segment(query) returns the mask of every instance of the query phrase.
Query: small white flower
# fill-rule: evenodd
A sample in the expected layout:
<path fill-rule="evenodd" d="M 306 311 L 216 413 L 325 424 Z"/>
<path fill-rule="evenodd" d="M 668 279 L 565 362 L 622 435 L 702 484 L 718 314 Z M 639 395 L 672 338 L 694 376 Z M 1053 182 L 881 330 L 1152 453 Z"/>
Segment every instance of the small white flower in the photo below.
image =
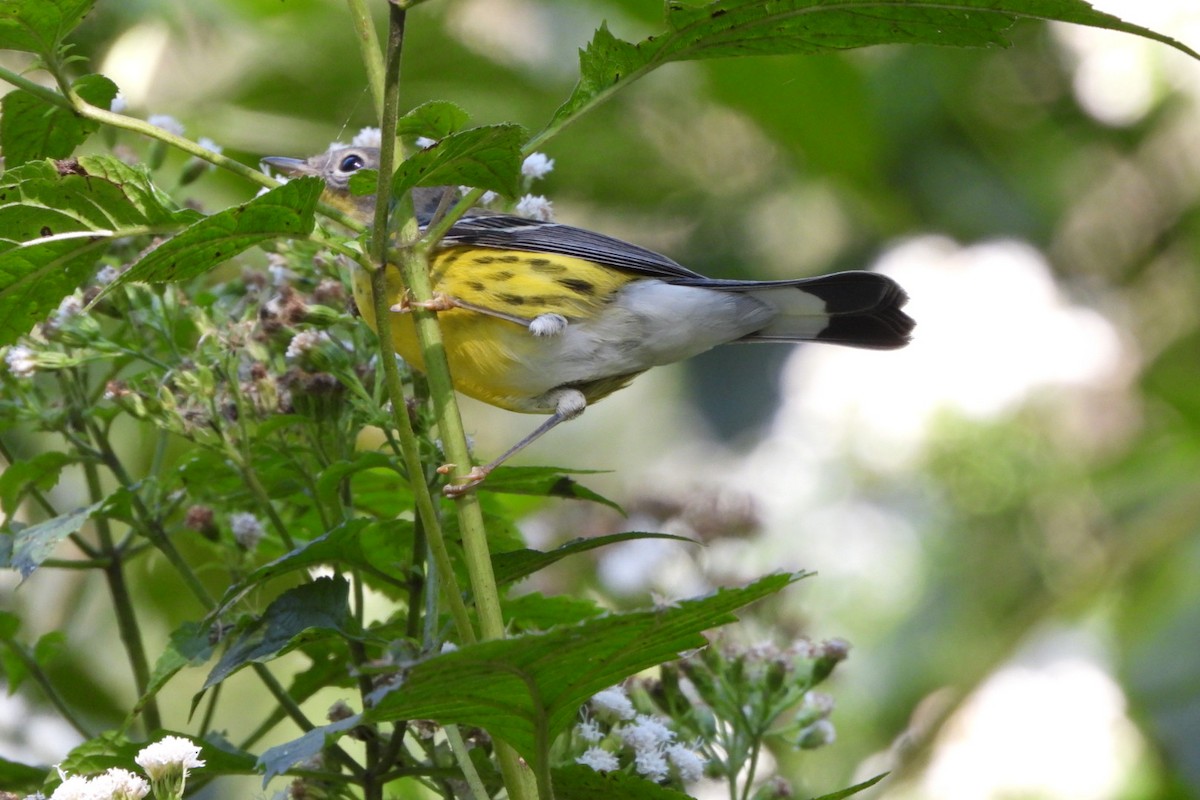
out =
<path fill-rule="evenodd" d="M 575 729 L 576 735 L 584 741 L 594 744 L 598 742 L 603 738 L 603 734 L 597 721 L 593 719 L 589 718 L 577 724 Z"/>
<path fill-rule="evenodd" d="M 357 147 L 373 147 L 377 148 L 381 146 L 381 130 L 377 127 L 364 127 L 352 138 L 351 145 Z"/>
<path fill-rule="evenodd" d="M 219 154 L 223 153 L 223 148 L 213 140 L 207 137 L 201 137 L 197 140 L 197 144 L 202 148 L 214 153 Z"/>
<path fill-rule="evenodd" d="M 323 343 L 333 341 L 325 331 L 305 330 L 296 334 L 291 340 L 285 353 L 286 358 L 297 358 L 319 346 Z"/>
<path fill-rule="evenodd" d="M 703 770 L 706 760 L 697 752 L 681 744 L 676 743 L 668 746 L 665 751 L 667 758 L 675 768 L 681 780 L 685 783 L 692 783 L 698 781 L 703 775 Z"/>
<path fill-rule="evenodd" d="M 150 115 L 147 121 L 151 124 L 177 136 L 183 136 L 185 129 L 183 124 L 175 118 L 169 115 L 159 115 Z"/>
<path fill-rule="evenodd" d="M 515 210 L 518 215 L 537 220 L 547 222 L 553 221 L 553 209 L 551 201 L 541 195 L 524 195 L 517 203 Z"/>
<path fill-rule="evenodd" d="M 634 723 L 623 726 L 617 733 L 626 745 L 640 752 L 649 749 L 654 749 L 674 741 L 675 733 L 668 728 L 662 719 L 649 715 L 638 715 Z"/>
<path fill-rule="evenodd" d="M 624 720 L 632 719 L 636 713 L 623 688 L 616 686 L 599 692 L 590 699 L 591 706 L 597 713 Z"/>
<path fill-rule="evenodd" d="M 36 355 L 31 348 L 22 345 L 18 345 L 9 348 L 5 356 L 5 362 L 10 373 L 17 378 L 30 378 L 36 373 L 37 369 Z"/>
<path fill-rule="evenodd" d="M 134 760 L 148 775 L 153 780 L 171 771 L 182 769 L 185 779 L 190 769 L 204 767 L 206 762 L 198 758 L 202 748 L 186 738 L 177 736 L 166 736 L 161 740 L 147 746 L 140 751 Z"/>
<path fill-rule="evenodd" d="M 417 147 L 423 150 L 438 144 L 438 140 L 429 137 L 421 136 L 416 139 L 415 143 Z"/>
<path fill-rule="evenodd" d="M 106 773 L 91 780 L 89 788 L 96 800 L 140 800 L 148 794 L 150 787 L 146 780 L 129 771 L 118 768 L 110 768 Z"/>
<path fill-rule="evenodd" d="M 454 642 L 446 641 L 442 645 L 440 651 L 442 653 L 449 653 L 458 650 L 458 646 Z"/>
<path fill-rule="evenodd" d="M 478 205 L 483 206 L 489 206 L 497 200 L 500 196 L 495 192 L 487 189 L 480 197 L 478 201 Z M 472 187 L 461 186 L 460 189 L 463 194 L 472 191 Z"/>
<path fill-rule="evenodd" d="M 128 104 L 126 99 L 122 93 L 118 92 L 113 99 L 110 104 L 109 110 L 115 113 L 124 113 L 127 109 Z"/>
<path fill-rule="evenodd" d="M 156 800 L 164 800 L 182 797 L 183 791 L 190 769 L 204 766 L 205 762 L 199 759 L 201 748 L 186 738 L 174 736 L 168 736 L 142 749 L 135 758 L 135 762 L 142 768 L 150 779 Z"/>
<path fill-rule="evenodd" d="M 540 179 L 553 170 L 555 161 L 549 158 L 543 153 L 536 152 L 525 158 L 522 164 L 521 171 L 523 176 L 533 180 Z"/>
<path fill-rule="evenodd" d="M 70 776 L 62 775 L 63 780 L 51 795 L 49 800 L 92 800 L 90 780 L 82 776 Z"/>
<path fill-rule="evenodd" d="M 589 767 L 598 772 L 608 772 L 617 770 L 620 766 L 617 757 L 613 754 L 599 747 L 591 747 L 580 756 L 576 758 L 576 763 Z"/>
<path fill-rule="evenodd" d="M 253 551 L 264 536 L 265 532 L 261 523 L 254 514 L 246 512 L 238 512 L 230 515 L 230 525 L 234 538 L 241 547 L 249 551 Z"/>
<path fill-rule="evenodd" d="M 662 751 L 658 749 L 648 749 L 636 752 L 634 763 L 638 773 L 651 780 L 657 782 L 664 780 L 668 775 L 669 769 L 666 759 Z"/>

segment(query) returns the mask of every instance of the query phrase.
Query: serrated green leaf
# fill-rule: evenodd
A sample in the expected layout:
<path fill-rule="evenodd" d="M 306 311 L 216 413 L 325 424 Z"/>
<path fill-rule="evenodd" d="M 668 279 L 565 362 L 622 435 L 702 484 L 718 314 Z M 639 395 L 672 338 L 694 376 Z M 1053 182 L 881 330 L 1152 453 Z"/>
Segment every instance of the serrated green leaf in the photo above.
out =
<path fill-rule="evenodd" d="M 29 577 L 45 559 L 49 558 L 61 541 L 79 530 L 91 515 L 102 508 L 108 500 L 101 500 L 93 504 L 25 528 L 16 534 L 13 542 L 12 567 L 20 572 L 23 580 Z"/>
<path fill-rule="evenodd" d="M 531 763 L 540 764 L 547 746 L 572 723 L 580 705 L 597 692 L 641 670 L 679 656 L 680 652 L 705 645 L 703 631 L 735 620 L 734 611 L 801 578 L 804 574 L 775 574 L 738 589 L 722 589 L 706 597 L 682 601 L 670 607 L 606 616 L 573 626 L 496 641 L 477 643 L 423 661 L 407 671 L 399 685 L 384 687 L 373 694 L 364 718 L 368 721 L 423 719 L 481 727 L 509 743 Z"/>
<path fill-rule="evenodd" d="M 18 460 L 8 466 L 0 474 L 0 511 L 10 517 L 15 513 L 17 504 L 27 491 L 33 488 L 43 491 L 47 491 L 57 484 L 62 470 L 67 466 L 76 462 L 76 458 L 69 454 L 57 451 L 47 451 L 36 455 L 31 458 Z"/>
<path fill-rule="evenodd" d="M 7 0 L 0 8 L 0 49 L 20 50 L 39 54 L 45 57 L 54 54 L 61 42 L 82 20 L 93 6 L 95 0 Z"/>
<path fill-rule="evenodd" d="M 470 119 L 469 114 L 458 105 L 448 101 L 430 101 L 413 108 L 399 119 L 397 125 L 398 136 L 426 137 L 436 140 L 440 140 L 465 128 Z"/>
<path fill-rule="evenodd" d="M 0 144 L 3 148 L 6 166 L 10 168 L 36 159 L 49 158 L 63 159 L 69 156 L 99 127 L 99 123 L 77 115 L 67 109 L 52 105 L 32 94 L 21 90 L 13 90 L 0 99 L 0 109 L 4 123 L 0 130 Z M 73 88 L 83 99 L 98 107 L 108 108 L 118 90 L 116 84 L 102 75 L 92 74 L 83 76 L 74 83 Z"/>
<path fill-rule="evenodd" d="M 556 467 L 526 466 L 502 466 L 493 471 L 480 486 L 478 491 L 586 500 L 606 505 L 623 514 L 623 509 L 616 503 L 581 485 L 568 476 L 578 474 L 596 474 L 601 471 L 585 470 L 572 470 Z"/>
<path fill-rule="evenodd" d="M 270 604 L 261 616 L 241 632 L 210 673 L 201 691 L 219 683 L 249 663 L 262 663 L 278 657 L 300 645 L 302 637 L 309 638 L 335 632 L 347 632 L 352 624 L 348 602 L 349 584 L 345 579 L 338 577 L 320 579 L 293 588 L 283 593 Z"/>
<path fill-rule="evenodd" d="M 618 771 L 602 774 L 587 766 L 573 765 L 552 770 L 551 775 L 556 795 L 573 800 L 690 800 L 690 796 L 676 790 L 661 786 L 644 778 Z"/>
<path fill-rule="evenodd" d="M 109 156 L 92 156 L 73 161 L 35 161 L 7 171 L 0 178 L 0 345 L 9 344 L 43 318 L 95 271 L 99 256 L 117 237 L 154 232 L 169 232 L 197 218 L 196 212 L 178 209 L 151 185 L 147 172 L 129 167 Z"/>
<path fill-rule="evenodd" d="M 551 551 L 546 552 L 530 549 L 496 553 L 491 557 L 497 584 L 502 585 L 520 580 L 566 557 L 601 547 L 625 541 L 641 539 L 670 539 L 697 545 L 697 541 L 685 537 L 669 534 L 645 532 L 625 532 L 597 537 L 575 539 Z"/>
<path fill-rule="evenodd" d="M 495 191 L 509 197 L 516 196 L 520 191 L 522 154 L 521 149 L 526 137 L 524 129 L 511 123 L 467 129 L 447 136 L 436 144 L 413 154 L 400 165 L 393 179 L 393 194 L 398 195 L 417 186 L 463 185 Z"/>
<path fill-rule="evenodd" d="M 145 256 L 118 279 L 113 286 L 128 282 L 172 282 L 190 279 L 202 274 L 252 246 L 278 238 L 302 237 L 311 232 L 315 224 L 315 208 L 325 184 L 319 178 L 306 177 L 292 180 L 242 205 L 227 209 L 195 223 Z"/>
<path fill-rule="evenodd" d="M 843 800 L 861 792 L 873 786 L 891 773 L 886 772 L 878 775 L 872 778 L 841 790 L 812 799 L 814 800 Z"/>
<path fill-rule="evenodd" d="M 580 79 L 567 101 L 556 112 L 549 128 L 557 127 L 622 86 L 669 62 L 752 55 L 817 54 L 881 44 L 917 44 L 979 47 L 1008 45 L 1003 33 L 1020 19 L 1052 20 L 1120 31 L 1159 41 L 1199 59 L 1199 53 L 1171 38 L 1096 10 L 1085 0 L 957 0 L 948 3 L 929 0 L 723 0 L 701 5 L 690 5 L 674 0 L 667 0 L 666 11 L 667 30 L 635 44 L 617 38 L 603 25 L 585 50 L 580 51 Z"/>

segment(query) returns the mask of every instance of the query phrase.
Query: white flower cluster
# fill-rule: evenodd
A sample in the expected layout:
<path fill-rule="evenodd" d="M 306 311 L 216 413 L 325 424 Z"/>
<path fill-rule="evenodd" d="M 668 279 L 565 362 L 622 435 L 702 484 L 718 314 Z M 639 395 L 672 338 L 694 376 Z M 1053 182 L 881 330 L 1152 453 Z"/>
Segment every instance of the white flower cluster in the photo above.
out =
<path fill-rule="evenodd" d="M 610 735 L 632 754 L 634 770 L 645 778 L 657 782 L 665 781 L 674 772 L 683 783 L 690 783 L 701 779 L 706 759 L 693 748 L 675 741 L 676 735 L 667 725 L 667 719 L 647 714 L 638 714 L 622 687 L 613 687 L 594 695 L 589 704 L 597 718 L 586 718 L 576 727 L 575 734 L 591 746 L 575 761 L 603 773 L 620 769 L 620 760 L 617 754 L 601 746 L 606 737 L 600 721 L 611 721 Z"/>
<path fill-rule="evenodd" d="M 60 771 L 61 782 L 48 800 L 140 800 L 149 794 L 153 784 L 155 800 L 175 800 L 181 797 L 189 769 L 203 767 L 205 762 L 198 758 L 201 748 L 186 738 L 174 736 L 167 737 L 142 749 L 135 758 L 135 762 L 144 770 L 150 781 L 122 768 L 112 768 L 102 774 L 92 777 L 66 774 Z"/>
<path fill-rule="evenodd" d="M 319 347 L 324 343 L 333 341 L 325 331 L 304 330 L 294 335 L 284 355 L 289 359 L 298 358 Z"/>

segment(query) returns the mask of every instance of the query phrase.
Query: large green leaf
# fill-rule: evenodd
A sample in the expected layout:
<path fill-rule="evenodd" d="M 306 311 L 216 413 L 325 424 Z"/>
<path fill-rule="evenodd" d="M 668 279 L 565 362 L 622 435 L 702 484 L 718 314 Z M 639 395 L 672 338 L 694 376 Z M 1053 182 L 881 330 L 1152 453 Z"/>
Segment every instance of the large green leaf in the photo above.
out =
<path fill-rule="evenodd" d="M 325 184 L 319 178 L 307 177 L 292 180 L 246 203 L 214 214 L 195 223 L 145 256 L 114 284 L 126 282 L 169 282 L 186 280 L 200 275 L 250 247 L 277 238 L 306 236 L 315 226 L 315 208 Z"/>
<path fill-rule="evenodd" d="M 171 232 L 198 218 L 197 212 L 178 208 L 150 182 L 147 172 L 106 156 L 86 156 L 74 161 L 37 161 L 6 171 L 0 179 L 0 345 L 11 343 L 49 313 L 95 271 L 99 257 L 112 240 L 124 236 Z"/>
<path fill-rule="evenodd" d="M 345 579 L 339 577 L 321 579 L 295 587 L 276 598 L 263 613 L 241 632 L 210 673 L 202 688 L 207 689 L 219 683 L 247 664 L 266 662 L 286 653 L 313 637 L 333 633 L 347 633 L 352 625 L 348 599 L 349 585 Z"/>
<path fill-rule="evenodd" d="M 580 79 L 571 96 L 556 112 L 551 126 L 559 125 L 627 83 L 666 63 L 735 56 L 826 53 L 880 44 L 917 44 L 967 46 L 1007 46 L 1003 33 L 1021 19 L 1055 20 L 1131 33 L 1157 40 L 1200 59 L 1200 54 L 1173 39 L 1096 10 L 1083 0 L 954 0 L 945 3 L 928 0 L 721 0 L 703 5 L 689 5 L 677 0 L 666 0 L 666 31 L 635 44 L 619 39 L 603 25 L 580 56 Z"/>
<path fill-rule="evenodd" d="M 705 645 L 703 631 L 735 620 L 732 612 L 805 576 L 801 574 L 775 574 L 742 588 L 720 590 L 708 596 L 652 610 L 606 616 L 569 627 L 502 640 L 475 644 L 421 662 L 408 671 L 398 684 L 377 690 L 364 717 L 368 721 L 423 719 L 481 727 L 515 747 L 526 759 L 538 764 L 555 737 L 570 725 L 582 703 L 596 693 L 641 670 L 676 657 L 683 651 Z"/>
<path fill-rule="evenodd" d="M 0 102 L 3 124 L 0 128 L 0 141 L 8 168 L 41 158 L 67 158 L 92 133 L 99 127 L 99 123 L 79 116 L 67 109 L 49 104 L 39 97 L 22 90 L 15 90 L 5 95 Z M 92 74 L 83 76 L 74 83 L 73 88 L 84 99 L 97 107 L 108 108 L 117 93 L 117 86 L 105 76 Z"/>
<path fill-rule="evenodd" d="M 400 165 L 394 177 L 392 191 L 396 196 L 417 186 L 463 185 L 496 191 L 507 196 L 515 196 L 520 190 L 521 149 L 527 136 L 524 129 L 513 123 L 472 128 L 451 134 L 429 147 L 414 153 Z"/>
<path fill-rule="evenodd" d="M 5 0 L 0 6 L 0 48 L 32 52 L 45 56 L 53 55 L 64 38 L 78 25 L 93 6 L 95 0 Z"/>

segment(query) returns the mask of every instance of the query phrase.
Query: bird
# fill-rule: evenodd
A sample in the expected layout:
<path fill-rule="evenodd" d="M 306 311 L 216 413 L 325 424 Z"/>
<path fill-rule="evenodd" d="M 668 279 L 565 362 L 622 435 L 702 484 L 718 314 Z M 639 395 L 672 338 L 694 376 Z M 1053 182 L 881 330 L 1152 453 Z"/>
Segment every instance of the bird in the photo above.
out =
<path fill-rule="evenodd" d="M 448 495 L 460 494 L 479 485 L 496 467 L 562 422 L 577 418 L 588 406 L 624 387 L 650 368 L 680 361 L 726 343 L 815 342 L 882 350 L 908 345 L 916 322 L 902 310 L 908 294 L 890 277 L 870 271 L 846 271 L 812 277 L 760 281 L 710 278 L 688 269 L 667 256 L 620 239 L 576 226 L 477 209 L 455 221 L 431 253 L 429 267 L 451 376 L 456 391 L 509 411 L 548 415 L 548 419 L 489 464 L 474 467 L 462 480 L 443 488 Z M 324 200 L 367 225 L 374 219 L 374 195 L 352 196 L 348 181 L 359 170 L 379 168 L 379 150 L 371 147 L 336 147 L 306 159 L 272 156 L 262 161 L 290 176 L 316 176 L 325 181 Z M 392 314 L 388 324 L 394 351 L 417 370 L 425 368 L 399 269 L 390 265 L 386 275 Z M 417 221 L 423 229 L 456 188 L 424 187 L 412 190 Z M 360 314 L 378 332 L 367 273 L 356 266 L 351 283 Z"/>

